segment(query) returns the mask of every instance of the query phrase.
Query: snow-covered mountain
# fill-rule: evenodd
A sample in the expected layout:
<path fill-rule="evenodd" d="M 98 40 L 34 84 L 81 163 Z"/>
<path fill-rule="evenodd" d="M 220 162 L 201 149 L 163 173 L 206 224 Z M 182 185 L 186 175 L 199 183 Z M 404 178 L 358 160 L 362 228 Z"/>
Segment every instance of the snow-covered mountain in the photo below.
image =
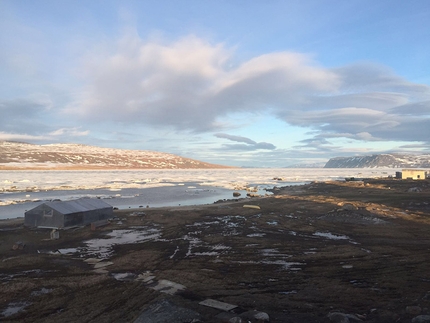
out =
<path fill-rule="evenodd" d="M 341 157 L 331 158 L 323 168 L 376 168 L 380 167 L 395 168 L 430 168 L 430 154 L 417 155 L 407 154 L 381 154 L 377 155 L 348 157 Z"/>
<path fill-rule="evenodd" d="M 151 151 L 115 149 L 98 147 L 78 144 L 56 144 L 38 145 L 26 143 L 14 142 L 0 141 L 0 169 L 99 169 L 107 168 L 156 169 L 175 169 L 206 168 L 225 168 L 226 166 L 211 164 L 171 154 Z"/>

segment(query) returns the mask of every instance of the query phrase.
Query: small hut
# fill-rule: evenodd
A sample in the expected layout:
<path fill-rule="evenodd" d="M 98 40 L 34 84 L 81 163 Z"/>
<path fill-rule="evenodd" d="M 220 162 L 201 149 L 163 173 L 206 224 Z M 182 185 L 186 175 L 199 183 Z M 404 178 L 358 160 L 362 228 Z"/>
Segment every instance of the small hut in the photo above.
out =
<path fill-rule="evenodd" d="M 43 203 L 25 213 L 24 225 L 29 227 L 62 228 L 86 225 L 96 221 L 108 219 L 113 217 L 113 207 L 110 205 L 99 199 L 82 198 L 77 200 L 67 201 L 56 201 Z"/>

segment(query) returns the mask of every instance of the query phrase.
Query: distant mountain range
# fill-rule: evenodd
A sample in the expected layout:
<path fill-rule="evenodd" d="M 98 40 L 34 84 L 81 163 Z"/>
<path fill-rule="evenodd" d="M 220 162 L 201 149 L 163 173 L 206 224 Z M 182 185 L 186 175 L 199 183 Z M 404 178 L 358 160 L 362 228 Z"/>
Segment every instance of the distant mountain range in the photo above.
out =
<path fill-rule="evenodd" d="M 16 142 L 0 141 L 0 170 L 8 169 L 104 169 L 108 168 L 123 169 L 183 169 L 224 168 L 229 168 L 231 167 L 207 163 L 171 154 L 151 151 L 139 150 L 131 150 L 104 148 L 78 144 L 57 144 L 37 145 L 33 144 Z"/>
<path fill-rule="evenodd" d="M 407 154 L 378 154 L 378 155 L 347 157 L 340 157 L 332 158 L 325 164 L 324 168 L 377 168 L 381 167 L 394 168 L 430 168 L 430 154 L 417 155 Z"/>
<path fill-rule="evenodd" d="M 322 168 L 324 167 L 326 163 L 324 162 L 317 162 L 315 163 L 303 163 L 295 164 L 284 167 L 285 168 Z"/>

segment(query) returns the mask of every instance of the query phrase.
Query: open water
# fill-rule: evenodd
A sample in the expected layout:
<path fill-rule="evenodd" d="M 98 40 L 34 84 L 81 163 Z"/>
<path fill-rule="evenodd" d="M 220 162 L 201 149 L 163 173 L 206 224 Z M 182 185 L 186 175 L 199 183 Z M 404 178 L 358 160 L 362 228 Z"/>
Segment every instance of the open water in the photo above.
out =
<path fill-rule="evenodd" d="M 344 180 L 345 177 L 381 177 L 394 176 L 397 169 L 327 169 L 323 168 L 303 169 L 284 168 L 280 169 L 253 169 L 220 169 L 198 170 L 146 170 L 42 171 L 0 171 L 0 219 L 23 217 L 25 211 L 33 208 L 46 201 L 57 200 L 69 200 L 85 197 L 103 199 L 112 206 L 122 209 L 130 208 L 187 205 L 210 204 L 223 199 L 233 199 L 233 191 L 239 191 L 246 198 L 246 188 L 256 188 L 258 193 L 266 195 L 265 189 L 270 188 L 301 184 L 314 181 Z"/>

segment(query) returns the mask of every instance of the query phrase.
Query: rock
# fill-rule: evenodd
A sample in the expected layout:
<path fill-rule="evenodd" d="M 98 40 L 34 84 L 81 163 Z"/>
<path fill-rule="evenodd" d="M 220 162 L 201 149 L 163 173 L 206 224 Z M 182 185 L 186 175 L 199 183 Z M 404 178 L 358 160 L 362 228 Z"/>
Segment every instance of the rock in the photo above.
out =
<path fill-rule="evenodd" d="M 411 187 L 413 188 L 409 188 L 407 192 L 410 193 L 420 192 L 422 191 L 421 188 L 417 187 Z"/>
<path fill-rule="evenodd" d="M 242 323 L 243 321 L 238 315 L 230 312 L 222 312 L 215 316 L 216 320 L 217 318 L 220 323 Z"/>
<path fill-rule="evenodd" d="M 346 314 L 339 312 L 333 312 L 328 314 L 328 318 L 329 318 L 331 322 L 340 323 L 345 323 L 362 322 L 362 320 L 355 315 L 351 314 Z"/>
<path fill-rule="evenodd" d="M 241 195 L 241 193 L 239 192 L 233 192 L 233 196 L 236 197 L 242 196 Z"/>
<path fill-rule="evenodd" d="M 430 323 L 430 315 L 421 315 L 417 316 L 412 319 L 412 323 Z"/>
<path fill-rule="evenodd" d="M 430 291 L 425 294 L 427 295 L 424 295 L 423 300 L 430 300 Z"/>
<path fill-rule="evenodd" d="M 201 319 L 200 314 L 192 310 L 186 308 L 180 307 L 168 300 L 160 300 L 150 306 L 144 311 L 140 314 L 138 318 L 133 323 L 163 323 L 167 322 L 172 323 L 197 322 Z"/>
<path fill-rule="evenodd" d="M 229 323 L 241 323 L 243 322 L 241 318 L 239 317 L 235 317 L 231 318 L 228 322 Z"/>
<path fill-rule="evenodd" d="M 269 316 L 267 313 L 254 310 L 246 312 L 245 312 L 240 315 L 241 318 L 249 321 L 252 323 L 268 322 L 270 321 Z"/>
<path fill-rule="evenodd" d="M 421 307 L 417 306 L 407 306 L 406 309 L 406 313 L 413 315 L 417 315 L 421 314 L 422 310 Z"/>
<path fill-rule="evenodd" d="M 350 203 L 345 203 L 342 207 L 342 210 L 353 211 L 358 209 L 352 204 Z"/>

